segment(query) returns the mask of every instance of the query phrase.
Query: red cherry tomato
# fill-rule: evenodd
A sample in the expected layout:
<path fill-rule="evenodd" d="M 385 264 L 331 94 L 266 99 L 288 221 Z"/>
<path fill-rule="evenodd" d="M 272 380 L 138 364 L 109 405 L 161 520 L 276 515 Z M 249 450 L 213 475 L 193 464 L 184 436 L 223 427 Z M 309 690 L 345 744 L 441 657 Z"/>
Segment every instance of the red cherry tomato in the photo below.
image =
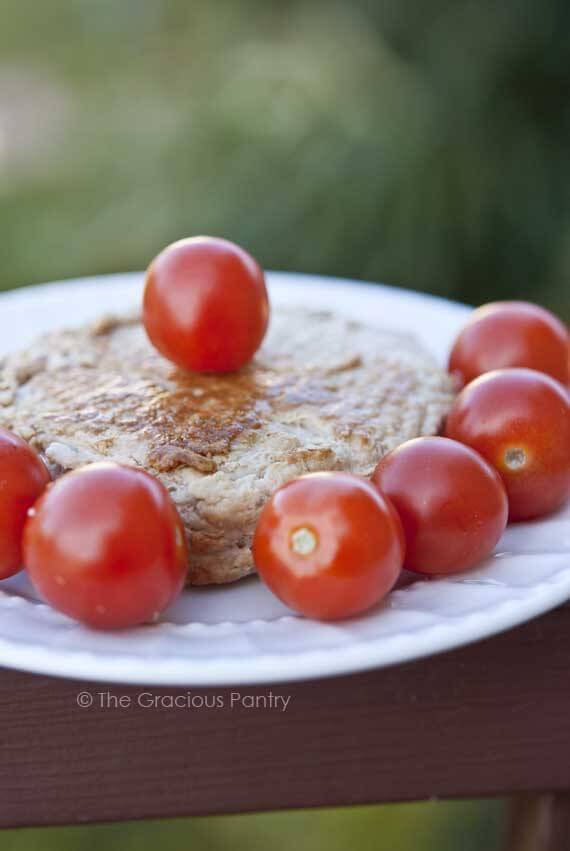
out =
<path fill-rule="evenodd" d="M 398 447 L 380 461 L 372 477 L 373 484 L 388 497 L 400 515 L 406 540 L 405 568 L 416 572 L 433 575 L 454 573 L 473 566 L 490 554 L 506 527 L 508 512 L 507 496 L 499 475 L 480 455 L 467 447 L 442 437 L 425 437 L 411 440 Z"/>
<path fill-rule="evenodd" d="M 95 628 L 108 629 L 132 626 L 156 619 L 159 613 L 174 600 L 183 587 L 188 565 L 188 553 L 182 522 L 168 493 L 160 482 L 141 470 L 110 463 L 93 464 L 65 475 L 50 486 L 31 511 L 24 533 L 24 560 L 33 584 L 44 599 L 55 608 Z"/>
<path fill-rule="evenodd" d="M 257 570 L 270 589 L 291 608 L 309 617 L 320 619 L 336 619 L 345 618 L 367 609 L 384 597 L 393 586 L 401 570 L 404 551 L 403 535 L 399 519 L 393 507 L 365 480 L 347 473 L 317 473 L 307 475 L 286 484 L 277 490 L 262 512 L 254 536 L 253 553 Z"/>
<path fill-rule="evenodd" d="M 197 237 L 173 243 L 159 254 L 148 269 L 144 294 L 143 317 L 145 328 L 152 343 L 165 357 L 183 369 L 204 372 L 225 372 L 237 370 L 251 359 L 261 344 L 267 328 L 269 312 L 268 299 L 263 272 L 257 263 L 245 250 L 226 240 L 208 237 Z"/>
<path fill-rule="evenodd" d="M 449 371 L 457 375 L 464 385 L 480 375 L 493 370 L 511 367 L 524 367 L 548 374 L 565 385 L 570 381 L 568 357 L 569 334 L 565 325 L 550 312 L 539 306 L 525 302 L 512 301 L 492 303 L 477 309 L 457 338 L 449 359 Z"/>
<path fill-rule="evenodd" d="M 22 566 L 22 536 L 28 510 L 40 495 L 50 481 L 49 473 L 40 458 L 21 438 L 6 430 L 0 428 L 0 579 L 6 578 L 18 572 Z"/>
<path fill-rule="evenodd" d="M 508 494 L 510 520 L 520 520 L 533 518 L 552 512 L 563 504 L 570 494 L 570 405 L 568 393 L 558 382 L 539 372 L 523 369 L 512 369 L 492 372 L 480 377 L 466 387 L 458 397 L 447 419 L 445 434 L 472 447 L 483 455 L 500 473 Z"/>

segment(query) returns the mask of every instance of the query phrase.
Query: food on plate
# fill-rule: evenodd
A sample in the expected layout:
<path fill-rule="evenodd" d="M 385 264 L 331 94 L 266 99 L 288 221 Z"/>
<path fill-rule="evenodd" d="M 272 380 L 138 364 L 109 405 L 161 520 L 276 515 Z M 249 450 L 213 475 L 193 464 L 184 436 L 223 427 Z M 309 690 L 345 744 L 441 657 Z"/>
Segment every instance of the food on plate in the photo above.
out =
<path fill-rule="evenodd" d="M 535 518 L 551 512 L 560 507 L 570 495 L 570 400 L 568 392 L 561 384 L 543 373 L 526 369 L 507 369 L 488 373 L 471 382 L 459 395 L 446 421 L 445 434 L 470 446 L 483 455 L 497 470 L 503 479 L 509 499 L 509 516 L 511 520 L 523 520 Z"/>
<path fill-rule="evenodd" d="M 25 567 L 40 595 L 55 608 L 94 628 L 117 629 L 155 621 L 185 585 L 233 582 L 257 569 L 269 588 L 297 613 L 326 621 L 350 617 L 371 608 L 389 594 L 403 567 L 428 576 L 447 575 L 473 567 L 492 553 L 509 520 L 531 519 L 558 509 L 570 494 L 570 396 L 567 388 L 569 341 L 566 327 L 545 310 L 522 302 L 496 303 L 477 310 L 452 347 L 448 373 L 438 367 L 413 337 L 303 306 L 270 310 L 262 270 L 244 250 L 224 240 L 201 237 L 174 243 L 157 256 L 147 273 L 142 316 L 103 317 L 89 326 L 49 334 L 0 363 L 0 580 Z M 468 383 L 456 398 L 457 379 Z"/>
<path fill-rule="evenodd" d="M 49 486 L 31 510 L 24 530 L 23 551 L 25 566 L 34 585 L 43 598 L 56 609 L 94 627 L 108 629 L 133 626 L 154 620 L 179 594 L 184 584 L 188 567 L 188 550 L 182 522 L 168 493 L 160 482 L 143 471 L 115 464 L 103 463 L 87 466 L 64 476 Z"/>
<path fill-rule="evenodd" d="M 487 304 L 474 311 L 466 325 L 460 333 L 452 349 L 449 360 L 449 371 L 459 377 L 462 384 L 466 384 L 480 375 L 496 369 L 515 367 L 531 368 L 549 375 L 566 385 L 570 382 L 569 360 L 568 356 L 569 336 L 567 327 L 552 313 L 537 305 L 521 301 L 507 301 Z"/>
<path fill-rule="evenodd" d="M 235 371 L 250 361 L 262 342 L 268 325 L 269 305 L 263 271 L 254 259 L 243 249 L 227 240 L 209 237 L 195 237 L 176 242 L 164 249 L 154 260 L 148 269 L 144 294 L 143 321 L 151 342 L 165 357 L 183 369 L 205 372 L 222 372 Z"/>
<path fill-rule="evenodd" d="M 400 573 L 404 555 L 404 538 L 399 518 L 391 503 L 364 479 L 348 473 L 317 473 L 296 479 L 279 488 L 264 507 L 256 528 L 253 545 L 254 560 L 259 574 L 271 590 L 292 609 L 312 618 L 330 620 L 345 618 L 366 610 L 383 598 L 392 588 Z"/>
<path fill-rule="evenodd" d="M 206 375 L 181 371 L 161 356 L 148 341 L 139 320 L 110 319 L 85 328 L 48 334 L 22 353 L 8 357 L 0 367 L 0 423 L 15 430 L 45 457 L 55 476 L 90 462 L 107 460 L 140 466 L 161 479 L 180 511 L 191 546 L 191 584 L 226 583 L 253 572 L 251 541 L 259 511 L 278 486 L 309 471 L 341 470 L 370 475 L 380 457 L 410 437 L 437 432 L 454 399 L 453 382 L 414 338 L 343 318 L 333 313 L 302 308 L 274 309 L 267 338 L 253 362 L 232 375 Z"/>
<path fill-rule="evenodd" d="M 384 457 L 379 463 L 372 477 L 372 483 L 392 502 L 402 521 L 406 542 L 405 568 L 416 572 L 433 575 L 455 573 L 473 566 L 490 555 L 506 527 L 508 516 L 507 496 L 500 477 L 493 467 L 475 451 L 455 441 L 440 437 L 423 437 L 406 442 Z"/>
<path fill-rule="evenodd" d="M 50 475 L 45 465 L 33 449 L 18 436 L 0 427 L 0 579 L 6 578 L 18 572 L 22 567 L 21 540 L 27 512 L 48 484 L 50 480 Z"/>

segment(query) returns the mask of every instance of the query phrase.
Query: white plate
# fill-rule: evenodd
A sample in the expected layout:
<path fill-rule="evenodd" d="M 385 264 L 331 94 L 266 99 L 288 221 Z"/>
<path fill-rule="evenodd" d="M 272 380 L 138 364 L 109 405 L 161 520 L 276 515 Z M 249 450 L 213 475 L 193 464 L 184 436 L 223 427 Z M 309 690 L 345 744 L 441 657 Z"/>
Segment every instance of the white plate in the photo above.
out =
<path fill-rule="evenodd" d="M 359 671 L 425 656 L 489 636 L 548 610 L 570 597 L 570 508 L 539 523 L 510 526 L 493 557 L 477 569 L 450 579 L 415 582 L 392 592 L 384 603 L 365 615 L 342 623 L 324 624 L 297 617 L 268 592 L 255 577 L 228 587 L 186 591 L 156 625 L 104 634 L 83 627 L 39 602 L 23 574 L 0 584 L 0 665 L 34 672 L 87 679 L 153 685 L 223 685 L 286 681 Z M 325 306 L 366 321 L 416 332 L 441 360 L 469 311 L 467 307 L 430 297 L 386 287 L 296 275 L 270 274 L 272 301 Z M 142 277 L 130 274 L 31 288 L 0 296 L 0 353 L 24 345 L 41 331 L 83 321 L 104 311 L 128 308 L 140 299 Z"/>

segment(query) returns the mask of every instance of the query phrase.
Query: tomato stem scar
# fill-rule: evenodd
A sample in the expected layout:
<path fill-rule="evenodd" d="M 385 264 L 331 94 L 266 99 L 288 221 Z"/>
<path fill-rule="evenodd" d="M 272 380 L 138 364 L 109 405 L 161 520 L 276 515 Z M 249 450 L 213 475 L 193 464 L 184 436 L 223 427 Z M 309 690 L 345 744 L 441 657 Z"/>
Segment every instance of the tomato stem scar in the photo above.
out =
<path fill-rule="evenodd" d="M 527 459 L 525 451 L 521 448 L 513 448 L 507 450 L 504 455 L 504 463 L 509 470 L 518 470 L 525 466 Z"/>
<path fill-rule="evenodd" d="M 313 553 L 317 546 L 318 542 L 317 534 L 310 528 L 304 526 L 296 529 L 290 534 L 290 549 L 298 555 L 307 556 Z"/>

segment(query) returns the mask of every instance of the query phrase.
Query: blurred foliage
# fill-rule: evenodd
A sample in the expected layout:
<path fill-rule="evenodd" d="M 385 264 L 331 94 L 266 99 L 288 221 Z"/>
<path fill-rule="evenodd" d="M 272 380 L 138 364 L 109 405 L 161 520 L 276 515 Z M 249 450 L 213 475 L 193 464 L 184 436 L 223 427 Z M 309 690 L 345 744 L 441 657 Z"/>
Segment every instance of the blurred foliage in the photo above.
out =
<path fill-rule="evenodd" d="M 416 804 L 351 808 L 195 819 L 39 830 L 3 831 L 2 836 L 2 851 L 29 851 L 33 848 L 42 851 L 89 851 L 103 847 L 109 851 L 148 851 L 157 847 L 164 851 L 178 851 L 186 847 L 196 851 L 292 851 L 394 851 L 498 851 L 502 846 L 502 807 L 497 801 Z"/>
<path fill-rule="evenodd" d="M 473 302 L 515 296 L 532 298 L 570 317 L 570 186 L 568 85 L 570 6 L 566 0 L 349 0 L 308 0 L 279 3 L 268 0 L 45 0 L 0 0 L 0 286 L 9 287 L 48 279 L 144 267 L 156 251 L 174 238 L 197 233 L 221 234 L 244 244 L 268 267 L 382 280 Z"/>

